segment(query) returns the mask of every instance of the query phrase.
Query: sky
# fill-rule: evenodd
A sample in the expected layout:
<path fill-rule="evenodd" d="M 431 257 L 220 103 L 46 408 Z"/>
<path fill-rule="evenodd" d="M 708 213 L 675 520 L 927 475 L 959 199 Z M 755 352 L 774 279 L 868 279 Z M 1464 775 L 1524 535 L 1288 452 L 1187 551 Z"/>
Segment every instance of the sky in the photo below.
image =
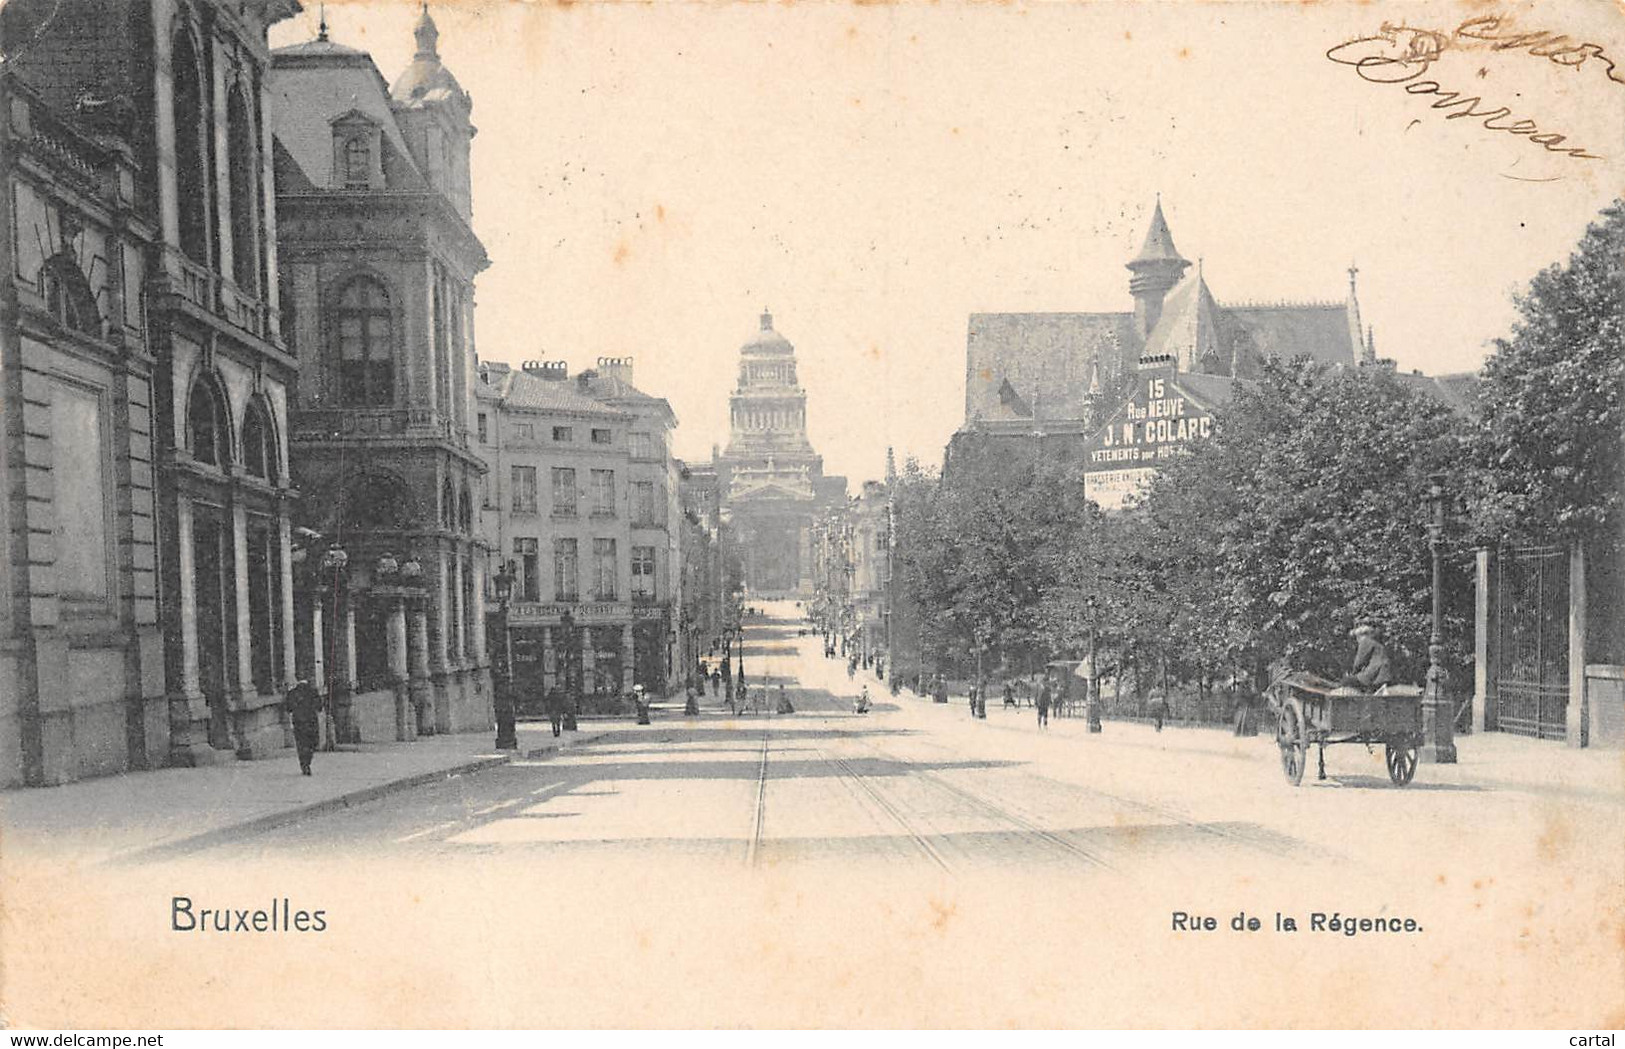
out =
<path fill-rule="evenodd" d="M 443 61 L 474 99 L 474 225 L 493 263 L 477 280 L 477 348 L 483 360 L 567 359 L 573 373 L 602 356 L 633 356 L 636 385 L 670 401 L 679 419 L 675 453 L 702 460 L 727 439 L 727 395 L 764 306 L 796 349 L 814 447 L 854 484 L 883 474 L 887 446 L 933 464 L 964 417 L 965 328 L 970 312 L 1131 310 L 1127 270 L 1159 193 L 1178 250 L 1202 268 L 1217 301 L 1343 300 L 1355 264 L 1361 310 L 1381 355 L 1432 374 L 1475 369 L 1514 320 L 1513 294 L 1542 268 L 1567 257 L 1591 220 L 1625 185 L 1625 22 L 1614 5 L 1546 0 L 1536 9 L 1480 5 L 1337 3 L 553 3 L 468 0 L 432 5 Z M 370 51 L 387 80 L 410 63 L 418 4 L 378 0 L 325 5 L 332 40 Z M 1377 34 L 1385 20 L 1447 34 L 1428 64 L 1356 66 L 1327 59 L 1328 49 Z M 1451 33 L 1465 19 L 1489 13 L 1511 26 L 1569 36 L 1556 58 Z M 1465 91 L 1524 133 L 1493 129 L 1433 91 Z M 273 47 L 313 38 L 321 6 L 306 0 L 307 12 L 274 28 Z M 1398 53 L 1378 41 L 1334 52 L 1345 60 Z M 1577 145 L 1600 160 L 1553 152 Z M 1530 131 L 1567 137 L 1541 146 Z"/>

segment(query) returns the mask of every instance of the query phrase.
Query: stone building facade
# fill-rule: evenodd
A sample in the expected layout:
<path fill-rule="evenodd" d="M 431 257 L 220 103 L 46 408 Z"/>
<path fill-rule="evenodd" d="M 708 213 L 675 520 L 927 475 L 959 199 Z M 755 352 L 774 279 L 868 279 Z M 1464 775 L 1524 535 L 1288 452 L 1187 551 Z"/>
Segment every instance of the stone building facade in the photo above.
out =
<path fill-rule="evenodd" d="M 416 57 L 391 86 L 367 54 L 328 39 L 325 23 L 316 40 L 276 50 L 268 87 L 274 100 L 282 327 L 300 366 L 291 429 L 296 479 L 305 497 L 301 521 L 313 534 L 297 588 L 299 658 L 320 689 L 331 692 L 335 729 L 342 740 L 398 739 L 488 727 L 494 719 L 484 613 L 486 550 L 476 531 L 474 501 L 485 471 L 472 439 L 475 352 L 473 282 L 489 261 L 471 226 L 470 163 L 472 101 L 439 59 L 437 29 L 426 7 L 415 28 Z"/>
<path fill-rule="evenodd" d="M 91 0 L 10 0 L 0 17 L 7 58 L 8 273 L 5 332 L 5 433 L 19 454 L 8 455 L 5 645 L 0 659 L 16 704 L 0 713 L 15 735 L 18 759 L 0 758 L 0 778 L 47 784 L 122 769 L 265 755 L 288 743 L 280 696 L 293 673 L 292 547 L 286 413 L 295 366 L 279 335 L 266 29 L 299 9 L 292 1 L 150 0 L 114 5 Z"/>
<path fill-rule="evenodd" d="M 822 510 L 845 500 L 845 478 L 824 476 L 822 460 L 807 439 L 806 395 L 797 378 L 794 346 L 773 328 L 772 314 L 763 311 L 759 332 L 741 347 L 738 382 L 730 397 L 730 440 L 715 464 L 723 503 L 722 511 L 740 548 L 746 588 L 754 595 L 812 594 L 816 584 L 811 525 Z"/>
<path fill-rule="evenodd" d="M 627 475 L 631 565 L 629 597 L 634 610 L 634 682 L 657 694 L 666 692 L 682 679 L 677 642 L 684 632 L 682 592 L 682 514 L 680 464 L 671 454 L 671 437 L 679 421 L 667 400 L 648 394 L 634 385 L 633 357 L 599 357 L 595 368 L 586 373 L 587 394 L 631 417 L 627 438 Z"/>
<path fill-rule="evenodd" d="M 506 638 L 494 633 L 504 627 L 499 613 L 492 616 L 492 645 L 511 645 L 515 695 L 520 711 L 539 712 L 546 696 L 554 692 L 592 696 L 620 696 L 640 683 L 652 691 L 663 691 L 665 677 L 640 677 L 640 667 L 664 656 L 665 638 L 640 661 L 637 624 L 658 617 L 660 601 L 671 601 L 671 589 L 660 585 L 659 565 L 645 565 L 643 554 L 655 555 L 655 544 L 644 542 L 645 528 L 634 529 L 633 480 L 640 465 L 631 454 L 631 433 L 644 431 L 638 414 L 610 405 L 592 395 L 592 372 L 571 377 L 564 362 L 529 362 L 517 371 L 502 363 L 482 364 L 477 388 L 479 447 L 490 467 L 480 523 L 494 562 L 487 576 L 492 579 L 506 562 L 516 577 L 507 611 Z"/>

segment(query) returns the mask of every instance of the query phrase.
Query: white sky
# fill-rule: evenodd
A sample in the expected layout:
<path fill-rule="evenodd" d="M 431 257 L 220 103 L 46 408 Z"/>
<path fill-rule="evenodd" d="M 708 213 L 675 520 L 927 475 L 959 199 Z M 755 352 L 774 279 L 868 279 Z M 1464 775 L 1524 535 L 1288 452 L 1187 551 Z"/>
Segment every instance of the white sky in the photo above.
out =
<path fill-rule="evenodd" d="M 1471 120 L 1448 120 L 1399 86 L 1368 83 L 1324 54 L 1339 41 L 1374 34 L 1385 18 L 1448 31 L 1482 6 L 1347 4 L 890 4 L 790 3 L 552 4 L 466 0 L 433 6 L 444 61 L 474 98 L 475 225 L 494 263 L 478 280 L 477 345 L 484 360 L 568 359 L 574 372 L 601 355 L 634 355 L 637 385 L 671 401 L 680 419 L 677 454 L 698 459 L 724 440 L 739 344 L 753 333 L 764 304 L 796 347 L 815 447 L 854 482 L 882 474 L 886 445 L 933 463 L 963 417 L 966 318 L 971 311 L 1128 310 L 1127 272 L 1158 190 L 1180 253 L 1205 260 L 1205 278 L 1220 301 L 1343 298 L 1350 260 L 1358 260 L 1361 309 L 1383 355 L 1431 372 L 1473 369 L 1512 321 L 1511 291 L 1571 250 L 1587 223 L 1625 184 L 1625 91 L 1596 59 L 1571 69 L 1518 50 L 1449 51 L 1423 78 L 1470 90 L 1608 159 L 1569 161 Z M 388 80 L 411 60 L 416 3 L 328 3 L 331 39 L 371 51 Z M 1574 34 L 1625 60 L 1625 20 L 1611 4 L 1546 2 L 1520 25 Z M 274 47 L 313 37 L 319 5 L 273 31 Z"/>

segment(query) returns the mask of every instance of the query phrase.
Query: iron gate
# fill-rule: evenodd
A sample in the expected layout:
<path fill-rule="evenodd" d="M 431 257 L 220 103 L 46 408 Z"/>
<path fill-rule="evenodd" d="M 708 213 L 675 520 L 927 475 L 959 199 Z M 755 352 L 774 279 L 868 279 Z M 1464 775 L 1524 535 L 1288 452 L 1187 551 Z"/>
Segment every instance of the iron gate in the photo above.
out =
<path fill-rule="evenodd" d="M 1495 567 L 1491 663 L 1492 685 L 1496 699 L 1490 728 L 1545 739 L 1563 739 L 1566 735 L 1566 708 L 1568 697 L 1568 555 L 1562 548 L 1545 546 L 1507 546 L 1498 550 Z"/>

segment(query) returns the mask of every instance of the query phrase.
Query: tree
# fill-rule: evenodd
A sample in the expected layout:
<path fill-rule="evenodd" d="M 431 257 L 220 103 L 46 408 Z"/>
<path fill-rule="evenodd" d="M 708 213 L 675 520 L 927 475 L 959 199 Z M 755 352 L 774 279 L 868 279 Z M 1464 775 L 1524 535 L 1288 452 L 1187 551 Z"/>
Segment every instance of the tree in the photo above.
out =
<path fill-rule="evenodd" d="M 1170 644 L 1185 647 L 1199 668 L 1223 659 L 1260 664 L 1280 659 L 1331 674 L 1348 658 L 1347 632 L 1362 619 L 1381 623 L 1403 650 L 1422 652 L 1429 632 L 1431 581 L 1426 526 L 1428 478 L 1444 471 L 1454 489 L 1463 452 L 1462 420 L 1438 400 L 1402 382 L 1388 366 L 1336 370 L 1302 359 L 1290 363 L 1270 362 L 1258 384 L 1237 385 L 1233 400 L 1216 413 L 1214 433 L 1163 469 L 1134 513 L 1155 542 L 1147 561 L 1151 595 L 1142 611 L 1153 624 L 1165 620 Z M 1451 622 L 1458 637 L 1463 623 L 1457 602 Z"/>
<path fill-rule="evenodd" d="M 1519 315 L 1510 339 L 1499 339 L 1483 368 L 1478 398 L 1476 519 L 1484 536 L 1493 540 L 1511 535 L 1550 541 L 1593 540 L 1619 534 L 1621 502 L 1625 497 L 1625 412 L 1620 399 L 1625 380 L 1625 201 L 1615 200 L 1589 228 L 1568 262 L 1541 271 L 1517 300 Z"/>
<path fill-rule="evenodd" d="M 1568 261 L 1541 271 L 1517 300 L 1520 315 L 1509 338 L 1499 340 L 1484 367 L 1479 390 L 1472 507 L 1480 541 L 1492 544 L 1506 541 L 1579 546 L 1586 552 L 1590 611 L 1586 658 L 1606 662 L 1625 662 L 1625 514 L 1625 409 L 1621 403 L 1625 378 L 1625 201 L 1615 200 L 1588 229 Z"/>

